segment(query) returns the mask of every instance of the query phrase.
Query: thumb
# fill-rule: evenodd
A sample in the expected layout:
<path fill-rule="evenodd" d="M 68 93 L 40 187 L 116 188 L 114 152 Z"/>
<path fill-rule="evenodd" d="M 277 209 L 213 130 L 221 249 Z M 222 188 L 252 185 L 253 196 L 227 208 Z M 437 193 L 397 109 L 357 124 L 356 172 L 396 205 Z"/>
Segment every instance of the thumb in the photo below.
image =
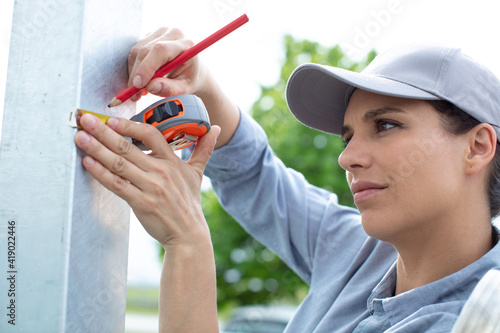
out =
<path fill-rule="evenodd" d="M 190 158 L 187 162 L 190 165 L 202 176 L 206 165 L 208 162 L 213 151 L 219 135 L 220 135 L 221 129 L 219 126 L 215 125 L 211 127 L 210 131 L 201 138 L 196 145 Z"/>
<path fill-rule="evenodd" d="M 190 92 L 189 86 L 187 85 L 185 81 L 176 79 L 172 79 L 163 77 L 152 79 L 144 89 L 152 94 L 159 96 L 165 96 L 163 97 L 169 96 L 185 94 Z"/>

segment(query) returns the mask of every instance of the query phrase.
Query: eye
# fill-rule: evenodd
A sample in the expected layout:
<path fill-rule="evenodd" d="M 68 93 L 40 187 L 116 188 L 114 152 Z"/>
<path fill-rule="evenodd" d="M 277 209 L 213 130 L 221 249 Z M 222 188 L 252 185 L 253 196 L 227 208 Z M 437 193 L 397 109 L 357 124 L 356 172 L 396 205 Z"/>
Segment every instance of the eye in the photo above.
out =
<path fill-rule="evenodd" d="M 400 123 L 390 120 L 380 119 L 376 119 L 375 122 L 376 132 L 378 133 L 387 131 L 397 127 L 400 127 L 401 125 Z"/>

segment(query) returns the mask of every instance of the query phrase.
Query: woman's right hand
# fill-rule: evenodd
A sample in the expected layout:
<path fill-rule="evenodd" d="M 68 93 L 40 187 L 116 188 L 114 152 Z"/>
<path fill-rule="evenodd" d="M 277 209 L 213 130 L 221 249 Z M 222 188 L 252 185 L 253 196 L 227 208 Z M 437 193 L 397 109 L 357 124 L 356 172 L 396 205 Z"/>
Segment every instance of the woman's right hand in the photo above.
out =
<path fill-rule="evenodd" d="M 131 98 L 132 101 L 137 101 L 147 92 L 164 97 L 185 94 L 194 94 L 202 99 L 209 114 L 211 124 L 220 126 L 222 131 L 217 142 L 216 148 L 223 146 L 231 139 L 239 123 L 240 114 L 236 105 L 228 98 L 209 71 L 207 67 L 203 65 L 198 56 L 192 58 L 169 73 L 166 77 L 152 78 L 156 70 L 195 44 L 190 40 L 185 38 L 182 32 L 178 29 L 161 28 L 149 34 L 132 48 L 128 58 L 129 78 L 129 85 L 133 85 L 144 90 Z"/>
<path fill-rule="evenodd" d="M 138 88 L 145 88 L 144 92 L 131 98 L 133 101 L 137 101 L 146 91 L 156 95 L 165 97 L 174 95 L 185 94 L 199 94 L 207 79 L 207 71 L 203 69 L 197 56 L 171 71 L 166 78 L 164 77 L 152 79 L 155 71 L 168 62 L 172 60 L 181 53 L 191 47 L 194 43 L 190 40 L 185 38 L 182 32 L 178 29 L 169 29 L 164 27 L 157 30 L 138 42 L 131 50 L 128 58 L 129 80 L 129 85 L 133 85 Z"/>

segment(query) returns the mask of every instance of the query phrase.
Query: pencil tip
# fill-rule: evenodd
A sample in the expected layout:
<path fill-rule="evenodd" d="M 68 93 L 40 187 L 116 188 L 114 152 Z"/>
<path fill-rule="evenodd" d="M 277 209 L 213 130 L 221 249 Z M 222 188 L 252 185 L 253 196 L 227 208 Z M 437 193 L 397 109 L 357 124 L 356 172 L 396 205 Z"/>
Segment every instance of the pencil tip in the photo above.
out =
<path fill-rule="evenodd" d="M 108 108 L 114 107 L 119 105 L 122 104 L 122 101 L 118 99 L 115 98 L 117 97 L 113 98 L 109 104 L 108 103 Z"/>

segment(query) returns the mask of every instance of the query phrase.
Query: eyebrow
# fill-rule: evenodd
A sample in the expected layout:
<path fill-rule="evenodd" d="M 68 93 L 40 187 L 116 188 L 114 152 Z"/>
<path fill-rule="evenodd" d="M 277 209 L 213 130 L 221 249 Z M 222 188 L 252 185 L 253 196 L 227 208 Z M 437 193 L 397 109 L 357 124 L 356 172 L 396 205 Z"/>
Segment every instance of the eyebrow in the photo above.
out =
<path fill-rule="evenodd" d="M 364 122 L 369 121 L 381 115 L 391 113 L 405 113 L 407 112 L 403 110 L 398 108 L 392 107 L 383 107 L 381 108 L 374 109 L 367 112 L 366 112 L 362 119 Z M 346 125 L 344 125 L 341 130 L 341 132 L 342 138 L 348 132 L 352 130 L 350 126 Z"/>

